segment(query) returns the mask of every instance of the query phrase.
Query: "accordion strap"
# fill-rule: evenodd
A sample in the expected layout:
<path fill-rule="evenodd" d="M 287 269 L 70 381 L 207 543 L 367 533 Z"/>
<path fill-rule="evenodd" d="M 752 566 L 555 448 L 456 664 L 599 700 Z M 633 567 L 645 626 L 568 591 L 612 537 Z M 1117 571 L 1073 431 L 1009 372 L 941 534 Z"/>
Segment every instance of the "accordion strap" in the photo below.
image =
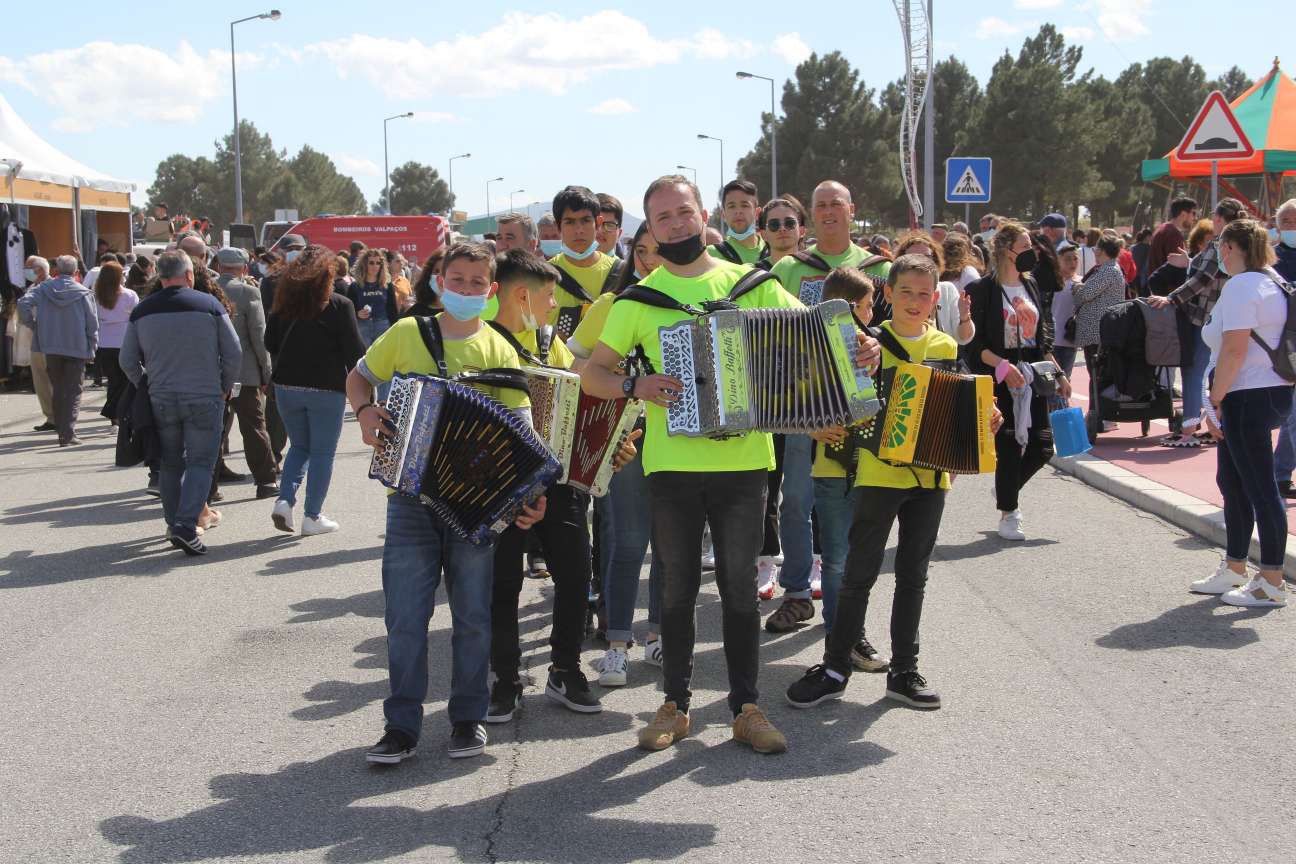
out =
<path fill-rule="evenodd" d="M 517 390 L 530 395 L 526 374 L 521 369 L 502 368 L 491 368 L 479 372 L 462 374 L 453 379 L 458 383 L 467 384 L 475 384 L 492 387 Z"/>
<path fill-rule="evenodd" d="M 733 286 L 725 298 L 703 302 L 699 307 L 688 304 L 683 304 L 662 292 L 641 284 L 632 285 L 623 291 L 614 302 L 629 300 L 639 302 L 659 308 L 670 309 L 698 316 L 717 311 L 737 309 L 736 301 L 760 285 L 777 277 L 767 271 L 754 269 L 744 274 Z"/>
<path fill-rule="evenodd" d="M 439 371 L 440 377 L 449 378 L 445 357 L 443 339 L 437 319 L 431 316 L 415 316 L 420 335 L 429 354 L 434 361 Z"/>
<path fill-rule="evenodd" d="M 553 330 L 552 326 L 546 325 L 537 332 L 538 353 L 533 353 L 522 345 L 513 334 L 506 327 L 495 320 L 485 322 L 504 338 L 516 352 L 521 359 L 530 364 L 540 366 L 547 366 L 548 351 L 552 342 Z"/>
<path fill-rule="evenodd" d="M 560 285 L 570 294 L 576 297 L 583 303 L 592 303 L 593 299 L 581 284 L 577 281 L 573 275 L 563 268 L 559 267 L 558 269 L 561 275 Z"/>

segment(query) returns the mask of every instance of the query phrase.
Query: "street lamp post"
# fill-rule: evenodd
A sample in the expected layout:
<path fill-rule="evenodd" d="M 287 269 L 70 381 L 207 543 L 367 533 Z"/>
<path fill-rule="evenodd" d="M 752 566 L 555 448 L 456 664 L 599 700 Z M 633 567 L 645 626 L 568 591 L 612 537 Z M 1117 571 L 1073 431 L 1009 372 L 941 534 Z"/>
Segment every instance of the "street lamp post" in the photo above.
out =
<path fill-rule="evenodd" d="M 679 170 L 687 170 L 693 172 L 693 182 L 696 187 L 697 183 L 697 169 L 693 167 L 680 164 L 675 167 Z"/>
<path fill-rule="evenodd" d="M 697 138 L 700 140 L 711 140 L 719 143 L 720 161 L 720 167 L 718 191 L 718 200 L 721 213 L 723 212 L 723 189 L 725 182 L 724 178 L 725 174 L 724 145 L 723 139 L 714 136 L 698 133 Z"/>
<path fill-rule="evenodd" d="M 282 13 L 275 8 L 271 11 L 235 20 L 230 23 L 231 65 L 231 74 L 234 120 L 233 134 L 235 163 L 235 221 L 242 222 L 244 217 L 241 178 L 241 150 L 239 120 L 237 101 L 237 92 L 234 25 L 251 20 L 266 19 L 278 21 Z"/>
<path fill-rule="evenodd" d="M 451 210 L 453 210 L 454 197 L 453 188 L 453 162 L 458 159 L 465 159 L 471 157 L 471 153 L 466 153 L 453 156 L 449 159 L 448 168 L 448 187 L 451 200 Z"/>
<path fill-rule="evenodd" d="M 509 211 L 514 213 L 513 198 L 514 195 L 523 193 L 527 190 L 523 189 L 517 189 L 519 190 L 514 190 L 509 193 Z"/>
<path fill-rule="evenodd" d="M 387 213 L 390 215 L 392 211 L 391 203 L 390 182 L 388 159 L 388 137 L 387 124 L 391 119 L 413 118 L 413 112 L 406 112 L 406 113 L 395 115 L 384 119 L 383 123 L 384 145 L 384 178 L 385 182 L 384 191 L 384 197 Z"/>
<path fill-rule="evenodd" d="M 776 137 L 776 130 L 777 124 L 775 87 L 776 83 L 773 78 L 740 71 L 735 74 L 740 79 L 760 79 L 770 83 L 771 109 L 771 198 L 778 198 L 777 148 Z"/>
<path fill-rule="evenodd" d="M 492 216 L 490 196 L 490 187 L 492 183 L 504 181 L 502 175 L 501 177 L 493 178 L 486 181 L 486 197 L 487 217 Z"/>

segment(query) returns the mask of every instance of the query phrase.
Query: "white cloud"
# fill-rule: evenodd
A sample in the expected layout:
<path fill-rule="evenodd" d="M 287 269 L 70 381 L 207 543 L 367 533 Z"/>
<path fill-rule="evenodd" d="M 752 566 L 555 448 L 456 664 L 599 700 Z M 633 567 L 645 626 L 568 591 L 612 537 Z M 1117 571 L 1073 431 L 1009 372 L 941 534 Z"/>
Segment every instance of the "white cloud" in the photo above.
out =
<path fill-rule="evenodd" d="M 447 112 L 431 111 L 420 111 L 416 110 L 413 117 L 410 118 L 412 122 L 422 124 L 435 124 L 458 123 L 459 119 L 456 115 Z"/>
<path fill-rule="evenodd" d="M 796 31 L 779 35 L 774 39 L 771 47 L 772 51 L 790 65 L 796 65 L 807 59 L 812 52 L 808 45 Z"/>
<path fill-rule="evenodd" d="M 607 116 L 628 114 L 638 111 L 629 101 L 623 98 L 611 98 L 600 103 L 588 109 L 588 113 Z"/>
<path fill-rule="evenodd" d="M 381 177 L 382 173 L 380 166 L 371 160 L 346 154 L 339 154 L 333 157 L 342 172 L 353 176 L 374 177 Z"/>
<path fill-rule="evenodd" d="M 228 95 L 229 54 L 215 50 L 201 55 L 183 40 L 171 54 L 149 46 L 132 43 L 91 42 L 76 48 L 52 50 L 18 60 L 0 59 L 0 79 L 16 83 L 51 104 L 58 112 L 51 124 L 60 132 L 83 132 L 106 126 L 127 126 L 139 121 L 193 123 L 199 118 L 208 103 Z M 258 54 L 238 54 L 240 71 L 262 65 Z M 141 91 L 140 70 L 147 70 L 148 89 Z"/>
<path fill-rule="evenodd" d="M 1152 0 L 1096 0 L 1097 14 L 1097 22 L 1101 31 L 1112 42 L 1129 41 L 1147 35 L 1149 30 L 1145 23 L 1151 13 Z"/>
<path fill-rule="evenodd" d="M 1014 0 L 1014 7 L 1020 10 L 1035 10 L 1055 8 L 1062 5 L 1063 0 Z"/>
<path fill-rule="evenodd" d="M 1095 32 L 1092 28 L 1084 26 L 1065 26 L 1058 29 L 1063 37 L 1070 41 L 1077 42 L 1089 41 L 1095 36 Z"/>
<path fill-rule="evenodd" d="M 974 35 L 978 39 L 984 40 L 993 39 L 1001 39 L 1017 35 L 1029 30 L 1033 30 L 1038 26 L 1033 22 L 1011 22 L 992 16 L 979 21 Z"/>
<path fill-rule="evenodd" d="M 685 38 L 660 39 L 652 34 L 644 23 L 617 11 L 605 10 L 580 18 L 568 18 L 556 13 L 508 13 L 492 28 L 477 34 L 461 34 L 429 44 L 415 38 L 403 40 L 359 34 L 305 46 L 303 56 L 324 58 L 341 76 L 364 78 L 391 99 L 431 98 L 450 92 L 472 97 L 488 97 L 532 88 L 559 94 L 576 84 L 610 71 L 646 69 L 687 59 L 719 60 L 750 56 L 758 51 L 754 43 L 708 29 Z"/>

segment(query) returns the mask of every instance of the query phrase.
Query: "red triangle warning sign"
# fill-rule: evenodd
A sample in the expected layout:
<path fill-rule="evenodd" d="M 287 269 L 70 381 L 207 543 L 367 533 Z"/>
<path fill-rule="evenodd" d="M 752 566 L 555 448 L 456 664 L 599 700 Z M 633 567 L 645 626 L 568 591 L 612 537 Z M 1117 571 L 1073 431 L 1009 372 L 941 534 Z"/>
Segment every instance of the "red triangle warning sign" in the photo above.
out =
<path fill-rule="evenodd" d="M 1246 158 L 1254 154 L 1254 148 L 1242 129 L 1223 94 L 1219 91 L 1213 91 L 1207 98 L 1175 152 L 1175 156 L 1180 160 L 1193 161 Z"/>

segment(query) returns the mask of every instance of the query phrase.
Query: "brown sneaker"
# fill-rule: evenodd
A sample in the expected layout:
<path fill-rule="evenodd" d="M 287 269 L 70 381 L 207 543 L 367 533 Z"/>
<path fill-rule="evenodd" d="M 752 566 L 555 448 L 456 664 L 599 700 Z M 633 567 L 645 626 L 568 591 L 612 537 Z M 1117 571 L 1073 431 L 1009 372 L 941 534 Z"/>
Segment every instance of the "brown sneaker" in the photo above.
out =
<path fill-rule="evenodd" d="M 783 734 L 778 731 L 756 705 L 748 703 L 743 705 L 741 713 L 733 721 L 733 737 L 736 742 L 747 744 L 757 753 L 768 754 L 786 752 L 787 742 Z"/>
<path fill-rule="evenodd" d="M 638 742 L 640 747 L 647 750 L 658 751 L 663 750 L 689 734 L 689 714 L 678 711 L 675 701 L 667 701 L 657 711 L 653 720 L 638 733 Z"/>
<path fill-rule="evenodd" d="M 797 629 L 800 624 L 813 619 L 815 612 L 814 606 L 811 600 L 803 598 L 790 598 L 785 596 L 779 608 L 769 616 L 765 623 L 765 630 L 774 633 L 784 633 Z"/>

